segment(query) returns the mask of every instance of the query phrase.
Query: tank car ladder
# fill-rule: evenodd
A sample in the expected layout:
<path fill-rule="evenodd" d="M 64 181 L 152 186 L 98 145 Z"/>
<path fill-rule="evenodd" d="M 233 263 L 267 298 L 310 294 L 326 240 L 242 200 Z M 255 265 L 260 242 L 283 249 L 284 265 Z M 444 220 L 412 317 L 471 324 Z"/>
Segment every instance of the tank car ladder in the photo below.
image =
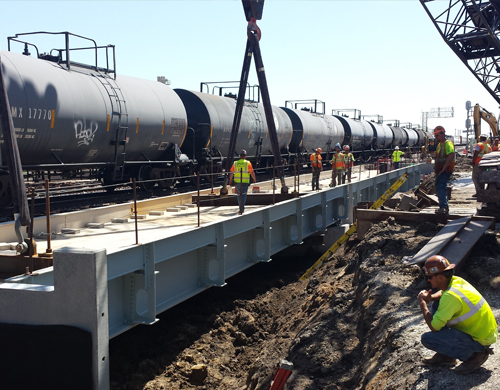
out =
<path fill-rule="evenodd" d="M 126 145 L 127 141 L 128 119 L 128 114 L 126 102 L 122 92 L 113 78 L 105 74 L 99 73 L 97 77 L 107 92 L 110 99 L 112 111 L 112 117 L 108 116 L 107 125 L 107 131 L 109 131 L 115 115 L 118 119 L 116 127 L 115 139 L 111 141 L 111 145 L 115 145 L 114 158 L 114 166 L 112 178 L 113 182 L 124 179 Z M 122 148 L 120 153 L 120 147 Z"/>

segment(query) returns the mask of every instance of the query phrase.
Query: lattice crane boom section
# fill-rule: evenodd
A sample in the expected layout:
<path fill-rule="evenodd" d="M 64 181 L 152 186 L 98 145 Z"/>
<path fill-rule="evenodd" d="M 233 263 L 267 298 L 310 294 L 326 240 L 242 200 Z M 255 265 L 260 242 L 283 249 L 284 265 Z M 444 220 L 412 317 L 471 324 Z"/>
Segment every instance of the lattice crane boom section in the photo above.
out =
<path fill-rule="evenodd" d="M 468 0 L 446 1 L 419 0 L 445 41 L 455 53 L 496 100 L 500 105 L 500 4 L 499 0 L 483 1 Z"/>

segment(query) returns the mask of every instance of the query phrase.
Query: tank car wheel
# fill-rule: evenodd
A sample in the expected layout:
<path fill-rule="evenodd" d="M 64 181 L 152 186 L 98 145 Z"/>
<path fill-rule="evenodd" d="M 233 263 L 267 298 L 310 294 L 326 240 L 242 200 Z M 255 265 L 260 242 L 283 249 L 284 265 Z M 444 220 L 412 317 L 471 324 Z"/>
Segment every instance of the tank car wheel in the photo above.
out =
<path fill-rule="evenodd" d="M 139 184 L 142 189 L 147 192 L 151 192 L 155 186 L 156 184 L 155 178 L 153 176 L 153 167 L 150 165 L 143 165 L 140 169 L 138 175 L 138 179 L 140 182 Z"/>
<path fill-rule="evenodd" d="M 12 206 L 13 202 L 13 199 L 10 187 L 10 179 L 8 174 L 7 173 L 3 173 L 1 174 L 0 175 L 0 207 L 7 207 Z"/>
<path fill-rule="evenodd" d="M 173 170 L 161 169 L 157 169 L 159 170 L 154 169 L 153 176 L 159 180 L 158 182 L 159 186 L 163 189 L 172 189 L 174 188 L 177 181 L 176 178 L 176 172 Z"/>

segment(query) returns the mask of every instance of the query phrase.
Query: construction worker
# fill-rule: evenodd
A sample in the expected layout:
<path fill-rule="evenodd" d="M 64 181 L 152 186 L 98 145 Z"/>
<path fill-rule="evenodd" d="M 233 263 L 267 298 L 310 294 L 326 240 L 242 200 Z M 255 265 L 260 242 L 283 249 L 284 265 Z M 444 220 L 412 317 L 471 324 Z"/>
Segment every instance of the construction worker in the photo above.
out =
<path fill-rule="evenodd" d="M 405 153 L 399 150 L 399 146 L 396 146 L 394 152 L 392 153 L 393 161 L 393 165 L 394 169 L 399 169 L 400 164 L 400 160 L 401 158 L 404 154 Z"/>
<path fill-rule="evenodd" d="M 453 371 L 459 373 L 468 374 L 481 366 L 493 352 L 490 345 L 496 342 L 498 337 L 497 323 L 489 305 L 477 290 L 464 279 L 453 275 L 455 264 L 450 264 L 446 258 L 437 254 L 427 259 L 423 268 L 424 276 L 433 289 L 420 291 L 417 297 L 424 319 L 431 331 L 423 334 L 421 338 L 422 345 L 436 352 L 432 357 L 423 359 L 423 365 L 439 365 L 454 366 L 457 358 L 464 362 Z M 430 311 L 427 305 L 432 302 Z"/>
<path fill-rule="evenodd" d="M 248 188 L 250 184 L 251 178 L 256 182 L 256 177 L 252 165 L 250 161 L 246 160 L 246 150 L 240 150 L 240 159 L 234 162 L 232 166 L 229 178 L 229 182 L 234 184 L 236 188 L 239 208 L 239 215 L 243 214 L 245 205 Z"/>
<path fill-rule="evenodd" d="M 350 148 L 347 144 L 344 147 L 344 154 L 343 152 L 344 160 L 345 174 L 349 183 L 351 182 L 351 178 L 352 168 L 354 164 L 354 157 L 352 153 L 350 153 Z"/>
<path fill-rule="evenodd" d="M 494 142 L 491 146 L 492 151 L 500 151 L 500 139 L 499 137 L 495 137 Z"/>
<path fill-rule="evenodd" d="M 474 184 L 476 192 L 472 197 L 477 197 L 478 190 L 483 188 L 483 186 L 479 184 L 479 179 L 478 181 L 479 173 L 479 163 L 483 156 L 491 151 L 491 146 L 486 142 L 488 137 L 484 134 L 481 134 L 479 138 L 479 142 L 475 144 L 473 156 L 472 161 L 473 168 L 472 169 L 472 180 Z"/>
<path fill-rule="evenodd" d="M 345 164 L 344 163 L 344 157 L 341 152 L 341 148 L 339 142 L 335 146 L 335 150 L 333 154 L 332 158 L 330 162 L 332 165 L 332 180 L 329 187 L 334 187 L 338 184 L 339 185 L 345 183 L 344 168 Z"/>
<path fill-rule="evenodd" d="M 437 143 L 436 149 L 434 170 L 436 175 L 435 184 L 436 193 L 439 201 L 439 209 L 435 211 L 438 214 L 448 214 L 449 210 L 447 195 L 447 183 L 453 171 L 455 164 L 455 151 L 453 142 L 451 140 L 447 140 L 445 136 L 445 129 L 441 126 L 437 126 L 434 130 L 433 134 Z"/>
<path fill-rule="evenodd" d="M 321 148 L 317 148 L 315 152 L 316 153 L 311 154 L 310 158 L 312 170 L 312 190 L 314 191 L 315 189 L 319 191 L 320 190 L 319 186 L 319 182 L 320 174 L 322 170 L 322 158 L 321 154 L 322 150 Z"/>

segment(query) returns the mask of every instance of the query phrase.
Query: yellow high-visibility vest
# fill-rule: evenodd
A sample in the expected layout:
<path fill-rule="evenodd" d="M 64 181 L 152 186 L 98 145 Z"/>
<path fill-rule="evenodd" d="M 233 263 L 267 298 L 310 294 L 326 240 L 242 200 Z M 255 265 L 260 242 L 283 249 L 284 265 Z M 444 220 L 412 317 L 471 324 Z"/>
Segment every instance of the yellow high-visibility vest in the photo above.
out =
<path fill-rule="evenodd" d="M 250 183 L 250 173 L 248 169 L 249 162 L 247 160 L 243 159 L 239 159 L 233 163 L 234 171 L 234 182 L 237 183 Z"/>

